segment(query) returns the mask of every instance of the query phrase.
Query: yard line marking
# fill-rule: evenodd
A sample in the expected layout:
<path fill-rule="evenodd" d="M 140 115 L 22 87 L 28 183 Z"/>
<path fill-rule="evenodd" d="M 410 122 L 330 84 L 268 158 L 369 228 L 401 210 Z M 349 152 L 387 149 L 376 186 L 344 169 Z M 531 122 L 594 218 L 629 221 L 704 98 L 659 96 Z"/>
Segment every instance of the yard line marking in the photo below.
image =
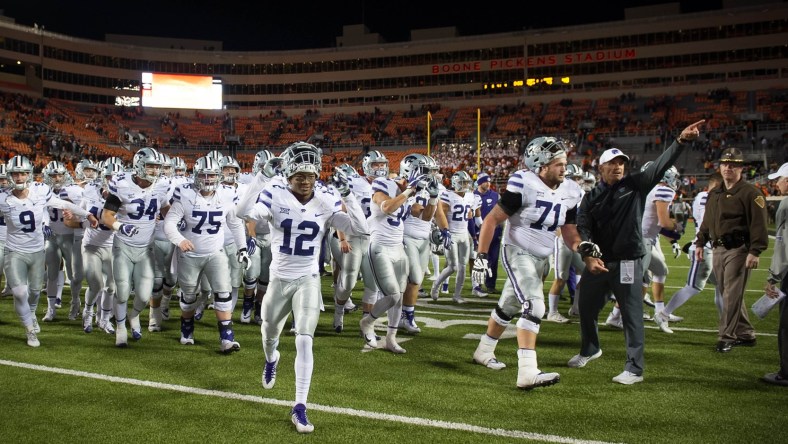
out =
<path fill-rule="evenodd" d="M 488 435 L 556 443 L 583 444 L 609 444 L 603 441 L 586 440 L 517 430 L 495 429 L 462 423 L 381 413 L 348 408 L 327 406 L 310 403 L 308 407 L 312 411 L 319 411 L 336 414 L 428 427 L 477 433 Z M 243 394 L 164 383 L 112 376 L 68 369 L 4 360 L 0 360 L 0 365 L 8 366 L 65 375 L 81 377 L 111 382 L 191 394 L 280 406 L 291 407 L 294 401 L 288 401 Z"/>

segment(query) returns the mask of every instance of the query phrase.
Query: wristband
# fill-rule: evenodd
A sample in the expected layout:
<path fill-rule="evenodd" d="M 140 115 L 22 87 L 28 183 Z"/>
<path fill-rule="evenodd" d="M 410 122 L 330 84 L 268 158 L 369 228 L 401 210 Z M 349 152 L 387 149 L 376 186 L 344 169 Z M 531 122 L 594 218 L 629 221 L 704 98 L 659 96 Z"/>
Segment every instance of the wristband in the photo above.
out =
<path fill-rule="evenodd" d="M 112 225 L 111 228 L 115 231 L 119 231 L 122 225 L 119 221 L 115 221 Z"/>
<path fill-rule="evenodd" d="M 488 253 L 484 253 L 480 252 L 477 254 L 477 258 L 480 259 L 488 259 Z"/>
<path fill-rule="evenodd" d="M 428 205 L 433 205 L 433 206 L 437 205 L 437 201 L 438 201 L 437 197 L 433 198 L 430 198 L 428 201 Z"/>
<path fill-rule="evenodd" d="M 407 188 L 406 190 L 401 193 L 407 197 L 408 197 L 413 193 L 413 189 L 411 188 Z"/>

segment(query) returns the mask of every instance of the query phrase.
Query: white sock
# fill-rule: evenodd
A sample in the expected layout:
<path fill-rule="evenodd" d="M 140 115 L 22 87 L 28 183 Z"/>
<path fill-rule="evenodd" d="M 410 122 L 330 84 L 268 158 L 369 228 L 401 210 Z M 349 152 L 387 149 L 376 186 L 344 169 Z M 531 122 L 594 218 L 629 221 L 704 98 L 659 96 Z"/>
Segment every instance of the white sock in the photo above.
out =
<path fill-rule="evenodd" d="M 549 313 L 552 313 L 557 312 L 557 308 L 560 297 L 560 295 L 554 294 L 549 294 L 548 303 L 549 309 Z"/>
<path fill-rule="evenodd" d="M 314 365 L 313 353 L 312 349 L 313 341 L 313 337 L 306 335 L 297 335 L 295 340 L 296 346 L 295 373 L 295 383 L 296 387 L 295 402 L 297 403 L 306 404 L 311 383 L 311 379 Z"/>
<path fill-rule="evenodd" d="M 661 312 L 664 308 L 664 301 L 655 301 L 655 312 Z"/>

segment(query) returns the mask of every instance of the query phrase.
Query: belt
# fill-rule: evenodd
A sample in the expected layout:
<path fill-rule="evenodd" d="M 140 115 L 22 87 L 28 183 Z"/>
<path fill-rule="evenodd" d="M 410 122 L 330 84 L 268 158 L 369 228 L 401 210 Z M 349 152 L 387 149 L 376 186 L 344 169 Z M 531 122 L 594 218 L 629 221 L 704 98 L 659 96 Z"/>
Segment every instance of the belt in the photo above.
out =
<path fill-rule="evenodd" d="M 745 240 L 744 236 L 728 235 L 723 235 L 723 236 L 712 241 L 712 247 L 723 247 L 729 249 L 737 248 L 745 244 L 746 240 Z"/>

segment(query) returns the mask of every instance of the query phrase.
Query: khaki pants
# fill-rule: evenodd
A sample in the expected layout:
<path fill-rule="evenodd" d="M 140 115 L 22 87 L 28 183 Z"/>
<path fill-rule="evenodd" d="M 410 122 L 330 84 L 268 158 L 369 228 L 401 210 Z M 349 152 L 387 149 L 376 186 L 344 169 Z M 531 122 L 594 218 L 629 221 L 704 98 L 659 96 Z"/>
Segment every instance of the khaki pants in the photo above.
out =
<path fill-rule="evenodd" d="M 750 272 L 745 266 L 748 249 L 746 245 L 728 250 L 723 247 L 714 247 L 712 265 L 714 275 L 717 281 L 717 291 L 721 296 L 718 340 L 723 341 L 733 341 L 737 339 L 742 339 L 746 340 L 755 338 L 754 328 L 750 322 L 744 300 L 744 294 Z"/>

